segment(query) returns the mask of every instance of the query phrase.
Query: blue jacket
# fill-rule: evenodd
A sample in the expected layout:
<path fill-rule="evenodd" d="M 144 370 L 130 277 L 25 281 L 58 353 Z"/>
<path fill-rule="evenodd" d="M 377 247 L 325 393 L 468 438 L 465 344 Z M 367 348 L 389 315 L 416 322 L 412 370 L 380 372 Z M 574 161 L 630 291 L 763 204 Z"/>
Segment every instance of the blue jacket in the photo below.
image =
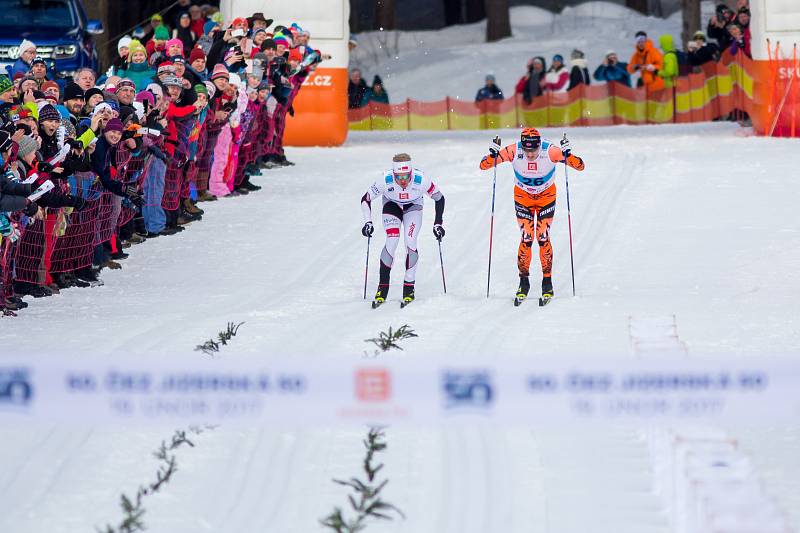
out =
<path fill-rule="evenodd" d="M 22 58 L 18 58 L 11 68 L 9 77 L 13 80 L 15 75 L 20 72 L 26 75 L 30 71 L 31 65 L 25 63 Z"/>
<path fill-rule="evenodd" d="M 627 70 L 627 63 L 619 62 L 612 66 L 599 65 L 594 73 L 594 78 L 599 81 L 615 81 L 631 87 L 631 80 L 630 75 Z"/>
<path fill-rule="evenodd" d="M 493 84 L 492 85 L 483 87 L 477 92 L 475 100 L 477 102 L 488 99 L 495 100 L 503 100 L 504 96 L 501 89 L 497 85 Z"/>

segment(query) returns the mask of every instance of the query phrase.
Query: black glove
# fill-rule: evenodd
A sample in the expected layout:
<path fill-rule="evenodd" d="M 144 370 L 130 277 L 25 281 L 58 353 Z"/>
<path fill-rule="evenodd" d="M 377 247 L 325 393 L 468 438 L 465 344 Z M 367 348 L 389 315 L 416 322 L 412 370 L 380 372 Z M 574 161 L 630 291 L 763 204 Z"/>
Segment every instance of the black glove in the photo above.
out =
<path fill-rule="evenodd" d="M 86 206 L 87 201 L 80 197 L 78 197 L 70 196 L 71 205 L 76 211 L 80 211 L 84 209 Z"/>
<path fill-rule="evenodd" d="M 445 234 L 445 231 L 441 224 L 434 224 L 433 229 L 433 233 L 437 240 L 437 241 L 441 241 Z"/>
<path fill-rule="evenodd" d="M 374 231 L 374 227 L 372 223 L 373 222 L 366 222 L 362 228 L 361 232 L 363 236 L 367 237 L 371 237 Z"/>
<path fill-rule="evenodd" d="M 39 207 L 35 202 L 29 202 L 24 209 L 23 212 L 26 216 L 31 217 L 35 216 L 38 211 Z"/>
<path fill-rule="evenodd" d="M 40 162 L 37 167 L 39 172 L 50 174 L 57 167 L 55 167 L 49 163 L 45 162 Z"/>
<path fill-rule="evenodd" d="M 501 138 L 497 135 L 492 141 L 490 145 L 489 152 L 493 158 L 497 158 L 502 147 L 501 142 Z"/>
<path fill-rule="evenodd" d="M 138 207 L 141 207 L 143 204 L 143 200 L 141 196 L 136 188 L 132 186 L 127 186 L 124 190 L 125 197 L 129 199 L 132 203 Z"/>

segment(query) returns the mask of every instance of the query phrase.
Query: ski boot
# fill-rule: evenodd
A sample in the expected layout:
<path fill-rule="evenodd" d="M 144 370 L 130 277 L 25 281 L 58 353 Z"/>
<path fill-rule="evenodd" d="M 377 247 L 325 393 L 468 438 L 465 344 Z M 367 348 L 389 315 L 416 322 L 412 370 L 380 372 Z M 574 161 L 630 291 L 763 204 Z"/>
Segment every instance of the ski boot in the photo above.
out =
<path fill-rule="evenodd" d="M 388 291 L 388 286 L 383 288 L 379 286 L 372 303 L 372 308 L 375 309 L 377 308 L 385 302 Z"/>
<path fill-rule="evenodd" d="M 412 281 L 411 283 L 405 282 L 403 288 L 403 300 L 401 304 L 401 309 L 413 302 L 415 298 L 414 288 L 414 284 Z"/>
<path fill-rule="evenodd" d="M 551 277 L 543 277 L 542 284 L 542 295 L 539 301 L 539 306 L 542 307 L 548 304 L 554 295 Z"/>
<path fill-rule="evenodd" d="M 516 294 L 514 302 L 514 306 L 519 306 L 527 297 L 530 288 L 530 284 L 528 276 L 520 276 L 520 284 Z"/>

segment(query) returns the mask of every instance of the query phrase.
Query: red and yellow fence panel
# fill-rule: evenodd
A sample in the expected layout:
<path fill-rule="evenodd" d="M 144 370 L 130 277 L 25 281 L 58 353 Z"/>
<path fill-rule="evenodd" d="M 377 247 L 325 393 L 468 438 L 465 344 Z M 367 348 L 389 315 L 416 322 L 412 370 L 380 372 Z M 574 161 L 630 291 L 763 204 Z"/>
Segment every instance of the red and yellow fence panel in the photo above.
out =
<path fill-rule="evenodd" d="M 726 54 L 720 62 L 704 65 L 698 72 L 676 79 L 674 87 L 657 91 L 648 91 L 644 88 L 631 88 L 616 82 L 591 86 L 581 85 L 565 93 L 547 93 L 526 104 L 519 95 L 503 100 L 486 100 L 479 102 L 468 102 L 451 98 L 436 102 L 422 102 L 409 99 L 401 104 L 371 104 L 367 107 L 349 111 L 350 129 L 355 130 L 468 130 L 514 128 L 527 125 L 557 127 L 657 124 L 699 122 L 728 116 L 734 110 L 750 112 L 758 107 L 754 102 L 761 100 L 773 102 L 776 95 L 767 93 L 758 83 L 753 62 L 743 57 Z"/>

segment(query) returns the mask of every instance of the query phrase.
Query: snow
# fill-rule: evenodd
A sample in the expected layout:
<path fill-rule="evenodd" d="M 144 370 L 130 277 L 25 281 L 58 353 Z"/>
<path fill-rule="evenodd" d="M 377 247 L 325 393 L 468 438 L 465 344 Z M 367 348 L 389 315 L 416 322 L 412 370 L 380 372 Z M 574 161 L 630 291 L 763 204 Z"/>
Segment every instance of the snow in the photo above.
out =
<path fill-rule="evenodd" d="M 391 326 L 410 325 L 420 336 L 403 343 L 405 350 L 381 357 L 414 359 L 444 352 L 462 357 L 543 358 L 632 354 L 628 319 L 676 315 L 677 330 L 691 358 L 761 357 L 768 354 L 796 354 L 800 333 L 796 298 L 800 291 L 800 220 L 796 215 L 798 141 L 748 137 L 734 124 L 715 124 L 570 129 L 574 150 L 586 160 L 586 172 L 569 174 L 578 297 L 571 296 L 564 175 L 558 170 L 559 197 L 553 230 L 555 299 L 545 310 L 530 302 L 514 309 L 518 232 L 514 217 L 511 170 L 498 168 L 491 298 L 485 298 L 492 174 L 476 169 L 492 132 L 353 133 L 343 148 L 289 148 L 295 167 L 271 171 L 255 179 L 262 192 L 205 205 L 205 219 L 185 232 L 131 248 L 122 272 L 103 272 L 105 287 L 67 290 L 49 299 L 35 300 L 17 319 L 0 321 L 0 343 L 4 354 L 50 353 L 52 357 L 115 356 L 122 352 L 204 356 L 191 350 L 230 321 L 247 323 L 219 356 L 224 358 L 291 357 L 313 361 L 330 353 L 363 354 L 366 339 Z M 389 451 L 379 457 L 390 479 L 385 498 L 401 508 L 409 519 L 369 526 L 373 532 L 665 532 L 671 529 L 655 493 L 642 434 L 633 428 L 610 428 L 606 431 L 500 429 L 480 426 L 421 431 L 388 429 Z M 329 480 L 356 474 L 362 457 L 361 432 L 320 429 L 237 428 L 222 426 L 195 437 L 196 447 L 178 449 L 178 473 L 164 491 L 148 500 L 145 521 L 153 533 L 282 531 L 286 533 L 320 531 L 316 521 L 345 500 L 347 491 Z M 157 464 L 150 453 L 172 433 L 163 429 L 94 429 L 4 427 L 0 444 L 0 531 L 23 533 L 83 531 L 119 520 L 118 497 L 152 478 Z M 398 151 L 408 151 L 422 169 L 434 176 L 447 199 L 443 248 L 449 294 L 442 294 L 437 245 L 431 233 L 432 204 L 426 204 L 415 304 L 399 310 L 401 274 L 395 271 L 388 303 L 374 312 L 362 299 L 365 244 L 358 199 Z M 800 528 L 800 480 L 795 476 L 800 428 L 725 428 L 756 459 L 766 489 Z M 370 258 L 369 293 L 375 290 L 381 238 L 374 238 Z M 544 129 L 545 137 L 559 138 L 562 131 Z M 498 132 L 510 143 L 518 131 Z"/>
<path fill-rule="evenodd" d="M 609 2 L 593 1 L 566 8 L 557 14 L 538 7 L 520 6 L 511 8 L 512 37 L 493 43 L 485 43 L 485 22 L 451 27 L 430 31 L 380 31 L 366 32 L 358 35 L 358 47 L 351 53 L 350 66 L 361 68 L 368 85 L 376 73 L 382 77 L 391 102 L 402 102 L 407 98 L 426 101 L 442 100 L 446 96 L 471 101 L 489 73 L 495 74 L 498 85 L 508 96 L 512 94 L 517 81 L 524 75 L 527 61 L 534 56 L 544 56 L 549 67 L 554 54 L 560 54 L 568 61 L 572 50 L 578 48 L 584 52 L 591 72 L 601 63 L 608 51 L 616 51 L 621 61 L 627 61 L 634 49 L 634 34 L 640 30 L 645 31 L 657 46 L 659 36 L 669 32 L 679 43 L 682 23 L 680 11 L 665 19 L 644 16 L 623 6 Z"/>

